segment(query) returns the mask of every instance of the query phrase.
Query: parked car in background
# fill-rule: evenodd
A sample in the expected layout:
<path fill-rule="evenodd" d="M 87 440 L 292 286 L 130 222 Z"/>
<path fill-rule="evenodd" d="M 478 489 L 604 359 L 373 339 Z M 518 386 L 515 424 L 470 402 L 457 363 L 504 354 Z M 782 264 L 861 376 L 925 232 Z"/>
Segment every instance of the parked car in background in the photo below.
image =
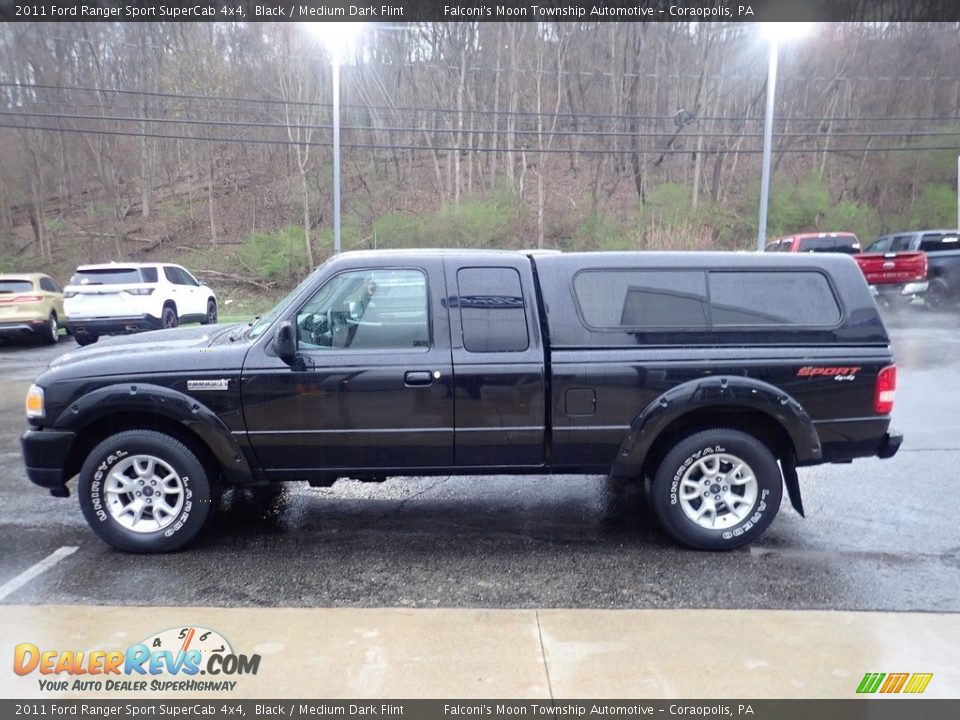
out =
<path fill-rule="evenodd" d="M 63 290 L 57 282 L 48 275 L 36 273 L 0 275 L 0 337 L 39 337 L 43 343 L 53 344 L 59 341 L 59 330 L 65 319 Z"/>
<path fill-rule="evenodd" d="M 932 309 L 943 309 L 957 304 L 960 299 L 960 230 L 920 230 L 902 232 L 880 237 L 867 246 L 866 253 L 876 257 L 882 254 L 886 262 L 893 262 L 896 269 L 903 268 L 917 256 L 921 256 L 926 269 L 927 290 L 923 294 L 924 305 Z"/>
<path fill-rule="evenodd" d="M 861 247 L 856 235 L 848 232 L 832 232 L 828 233 L 802 233 L 779 238 L 768 244 L 764 249 L 768 252 L 837 252 L 854 255 L 861 253 Z"/>
<path fill-rule="evenodd" d="M 837 252 L 851 255 L 860 267 L 879 302 L 886 307 L 895 311 L 910 303 L 913 299 L 927 290 L 927 259 L 922 252 L 899 253 L 895 256 L 882 253 L 863 253 L 856 235 L 849 232 L 832 232 L 828 233 L 802 233 L 778 238 L 765 247 L 766 252 Z"/>
<path fill-rule="evenodd" d="M 102 335 L 125 334 L 174 327 L 184 322 L 216 323 L 217 317 L 217 301 L 214 291 L 178 265 L 159 263 L 111 263 L 79 266 L 64 292 L 66 310 L 70 319 L 69 327 L 79 345 L 90 345 Z"/>

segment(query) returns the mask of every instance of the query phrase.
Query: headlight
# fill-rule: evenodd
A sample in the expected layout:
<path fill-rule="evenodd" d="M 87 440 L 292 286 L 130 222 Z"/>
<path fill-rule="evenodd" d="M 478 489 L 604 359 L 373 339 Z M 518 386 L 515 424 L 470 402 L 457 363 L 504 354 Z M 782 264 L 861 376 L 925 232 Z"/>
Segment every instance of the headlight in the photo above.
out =
<path fill-rule="evenodd" d="M 41 419 L 45 417 L 45 407 L 44 390 L 35 384 L 30 387 L 26 396 L 25 405 L 26 414 L 28 419 Z"/>

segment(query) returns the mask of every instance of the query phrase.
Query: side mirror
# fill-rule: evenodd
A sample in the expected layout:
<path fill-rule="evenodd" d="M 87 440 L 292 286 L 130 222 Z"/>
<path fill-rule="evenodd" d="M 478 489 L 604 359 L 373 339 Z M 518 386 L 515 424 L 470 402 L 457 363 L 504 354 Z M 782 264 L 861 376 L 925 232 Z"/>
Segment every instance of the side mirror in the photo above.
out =
<path fill-rule="evenodd" d="M 205 280 L 199 279 L 198 280 L 198 285 L 201 286 L 206 286 L 207 284 Z"/>
<path fill-rule="evenodd" d="M 297 347 L 297 343 L 296 332 L 293 323 L 289 321 L 284 321 L 280 325 L 271 347 L 278 357 L 291 365 L 296 359 Z"/>

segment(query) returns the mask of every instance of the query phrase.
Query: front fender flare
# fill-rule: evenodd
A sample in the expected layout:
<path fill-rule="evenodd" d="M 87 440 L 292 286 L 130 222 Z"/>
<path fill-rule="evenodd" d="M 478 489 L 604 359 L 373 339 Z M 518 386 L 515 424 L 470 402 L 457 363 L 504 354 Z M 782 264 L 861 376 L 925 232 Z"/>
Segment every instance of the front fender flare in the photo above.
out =
<path fill-rule="evenodd" d="M 132 412 L 158 416 L 178 423 L 198 436 L 215 457 L 226 480 L 231 483 L 250 482 L 254 477 L 247 459 L 239 443 L 230 430 L 215 413 L 190 396 L 163 386 L 127 382 L 101 387 L 72 402 L 59 416 L 54 426 L 59 429 L 79 431 L 108 416 L 119 413 Z"/>
<path fill-rule="evenodd" d="M 716 376 L 686 382 L 668 390 L 646 407 L 633 421 L 629 432 L 622 443 L 610 473 L 616 476 L 637 477 L 642 469 L 645 458 L 664 429 L 685 414 L 704 408 L 742 408 L 761 413 L 767 416 L 787 433 L 793 445 L 793 452 L 797 462 L 810 462 L 823 458 L 818 434 L 810 417 L 798 402 L 786 393 L 767 383 L 755 379 L 738 376 Z"/>

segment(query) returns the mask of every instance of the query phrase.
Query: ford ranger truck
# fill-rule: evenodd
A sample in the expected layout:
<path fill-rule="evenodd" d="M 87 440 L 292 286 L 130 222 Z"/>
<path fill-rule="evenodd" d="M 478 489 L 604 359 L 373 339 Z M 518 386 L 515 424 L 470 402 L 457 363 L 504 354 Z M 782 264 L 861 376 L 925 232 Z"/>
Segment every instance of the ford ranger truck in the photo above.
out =
<path fill-rule="evenodd" d="M 882 257 L 896 269 L 901 269 L 919 256 L 923 262 L 926 290 L 922 295 L 925 307 L 935 311 L 955 308 L 960 302 L 960 230 L 931 230 L 902 232 L 879 238 L 868 247 L 867 253 L 883 253 Z"/>
<path fill-rule="evenodd" d="M 75 485 L 83 514 L 95 533 L 115 548 L 140 553 L 181 549 L 199 534 L 225 486 L 259 487 L 294 480 L 327 487 L 343 476 L 374 481 L 391 476 L 605 474 L 649 484 L 649 500 L 666 533 L 692 549 L 727 550 L 756 540 L 775 518 L 785 489 L 794 508 L 804 514 L 797 467 L 895 455 L 903 437 L 889 430 L 896 380 L 889 339 L 861 271 L 851 258 L 838 254 L 634 253 L 533 253 L 430 250 L 345 252 L 318 268 L 269 313 L 249 324 L 184 328 L 107 339 L 54 360 L 28 391 L 22 448 L 29 479 L 61 498 Z"/>

